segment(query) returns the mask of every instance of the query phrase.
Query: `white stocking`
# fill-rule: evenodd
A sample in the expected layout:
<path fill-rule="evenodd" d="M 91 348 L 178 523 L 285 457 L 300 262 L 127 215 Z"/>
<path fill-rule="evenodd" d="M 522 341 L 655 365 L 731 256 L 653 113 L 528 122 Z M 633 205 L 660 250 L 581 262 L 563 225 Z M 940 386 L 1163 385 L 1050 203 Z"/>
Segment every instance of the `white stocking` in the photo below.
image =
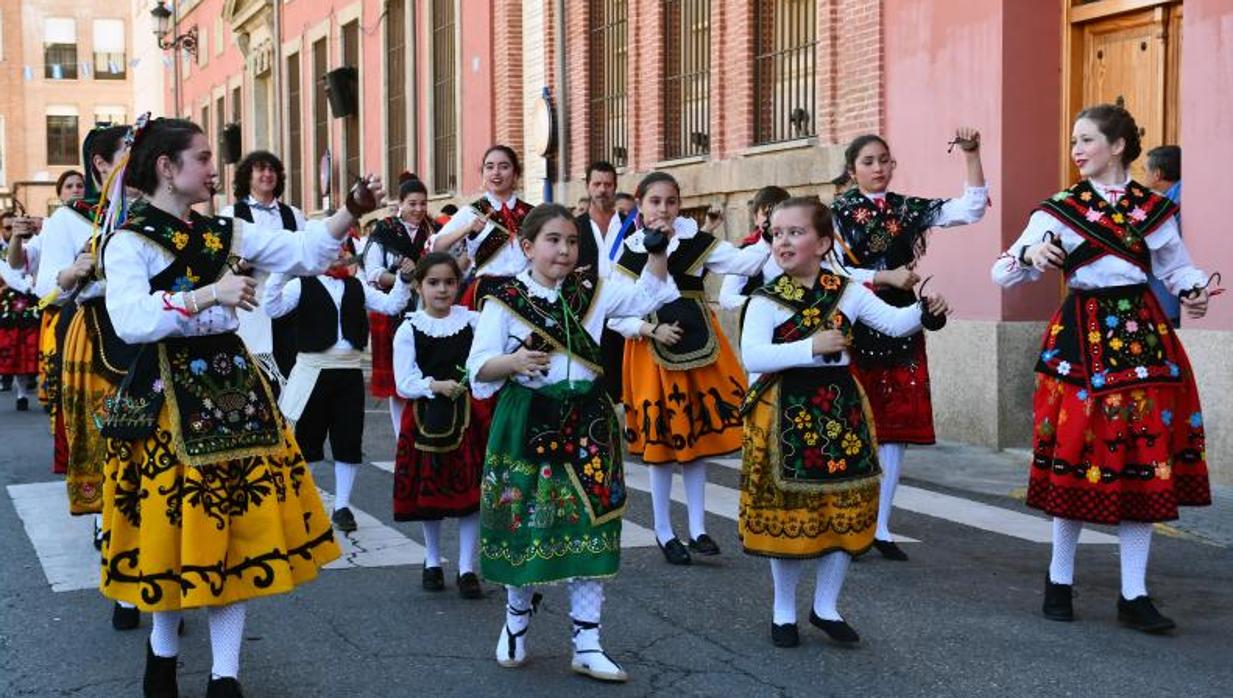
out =
<path fill-rule="evenodd" d="M 396 396 L 389 397 L 389 411 L 391 416 L 394 434 L 396 441 L 401 429 L 403 411 L 406 405 L 406 400 Z"/>
<path fill-rule="evenodd" d="M 817 576 L 813 609 L 815 614 L 824 620 L 843 621 L 842 617 L 837 610 L 837 600 L 841 591 L 851 559 L 849 554 L 841 550 L 829 553 L 818 561 Z"/>
<path fill-rule="evenodd" d="M 474 571 L 476 553 L 479 535 L 479 513 L 477 512 L 459 519 L 459 554 L 458 567 L 459 575 Z"/>
<path fill-rule="evenodd" d="M 28 383 L 28 376 L 22 375 L 14 376 L 13 385 L 16 394 L 16 398 L 30 398 L 30 389 Z"/>
<path fill-rule="evenodd" d="M 529 626 L 531 613 L 522 613 L 518 615 L 510 612 L 511 609 L 518 611 L 526 611 L 531 609 L 535 588 L 530 586 L 520 587 L 507 586 L 507 608 L 506 623 L 511 633 L 516 635 Z"/>
<path fill-rule="evenodd" d="M 600 623 L 603 600 L 604 600 L 603 583 L 597 580 L 570 581 L 567 585 L 571 607 L 571 617 L 574 621 L 573 636 L 574 651 L 587 650 L 601 650 L 600 639 Z"/>
<path fill-rule="evenodd" d="M 441 567 L 440 550 L 440 544 L 441 520 L 426 520 L 422 522 L 426 552 L 424 567 Z"/>
<path fill-rule="evenodd" d="M 771 558 L 770 564 L 774 587 L 773 624 L 782 625 L 796 622 L 796 590 L 804 565 L 804 561 L 797 559 L 787 559 Z"/>
<path fill-rule="evenodd" d="M 215 678 L 229 677 L 238 678 L 239 658 L 243 636 L 246 614 L 246 603 L 239 602 L 225 606 L 209 608 L 207 612 L 213 663 L 211 674 Z"/>
<path fill-rule="evenodd" d="M 1146 572 L 1153 529 L 1153 524 L 1138 522 L 1121 522 L 1118 527 L 1118 533 L 1120 553 L 1121 579 L 1122 596 L 1127 600 L 1132 600 L 1141 596 L 1147 596 L 1146 579 Z"/>
<path fill-rule="evenodd" d="M 182 614 L 178 611 L 152 612 L 152 628 L 150 638 L 150 645 L 155 656 L 167 658 L 177 656 L 179 651 L 179 639 L 178 630 Z"/>
<path fill-rule="evenodd" d="M 335 461 L 335 494 L 334 511 L 349 507 L 349 501 L 358 470 L 358 464 Z"/>
<path fill-rule="evenodd" d="M 669 542 L 675 537 L 672 527 L 671 514 L 671 489 L 673 473 L 673 466 L 669 464 L 649 466 L 654 527 L 657 539 L 662 544 Z"/>
<path fill-rule="evenodd" d="M 706 533 L 705 518 L 705 502 L 706 464 L 702 461 L 695 461 L 682 466 L 683 479 L 686 495 L 690 535 L 693 540 Z"/>
<path fill-rule="evenodd" d="M 1075 558 L 1078 542 L 1083 526 L 1082 522 L 1076 520 L 1054 517 L 1053 521 L 1052 546 L 1052 554 L 1049 572 L 1049 578 L 1052 583 L 1069 585 L 1073 585 Z"/>
<path fill-rule="evenodd" d="M 893 537 L 889 528 L 889 522 L 891 515 L 893 502 L 899 479 L 902 459 L 906 449 L 906 445 L 901 443 L 885 443 L 878 446 L 878 457 L 883 472 L 880 488 L 878 517 L 875 538 L 884 541 L 893 542 Z"/>

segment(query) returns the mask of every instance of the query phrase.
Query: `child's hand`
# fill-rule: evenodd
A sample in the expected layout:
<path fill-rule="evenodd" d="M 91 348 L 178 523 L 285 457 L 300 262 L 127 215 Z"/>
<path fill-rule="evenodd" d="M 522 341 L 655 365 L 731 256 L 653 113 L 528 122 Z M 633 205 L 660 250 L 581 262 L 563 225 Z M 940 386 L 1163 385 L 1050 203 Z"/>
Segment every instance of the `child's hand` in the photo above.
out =
<path fill-rule="evenodd" d="M 435 394 L 454 399 L 466 391 L 465 387 L 455 380 L 433 380 L 430 384 L 430 390 Z"/>
<path fill-rule="evenodd" d="M 522 347 L 511 355 L 512 365 L 514 373 L 529 377 L 546 375 L 549 365 L 549 355 L 545 352 L 532 350 Z"/>
<path fill-rule="evenodd" d="M 850 341 L 846 335 L 839 330 L 833 329 L 816 332 L 812 338 L 812 352 L 814 356 L 821 355 L 836 354 L 846 349 L 849 345 Z"/>
<path fill-rule="evenodd" d="M 671 347 L 678 343 L 683 336 L 683 331 L 680 327 L 677 321 L 672 323 L 661 323 L 652 330 L 649 336 L 665 346 Z"/>
<path fill-rule="evenodd" d="M 974 152 L 978 150 L 980 146 L 980 133 L 978 129 L 971 127 L 960 127 L 956 129 L 954 141 L 965 152 Z"/>

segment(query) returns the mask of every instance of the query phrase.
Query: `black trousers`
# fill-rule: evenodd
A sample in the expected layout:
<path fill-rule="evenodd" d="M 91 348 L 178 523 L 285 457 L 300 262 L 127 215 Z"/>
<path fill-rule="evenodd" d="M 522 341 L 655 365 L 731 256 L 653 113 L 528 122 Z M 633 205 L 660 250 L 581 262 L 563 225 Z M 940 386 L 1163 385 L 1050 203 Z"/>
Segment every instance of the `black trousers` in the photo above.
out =
<path fill-rule="evenodd" d="M 363 373 L 360 368 L 350 369 L 324 369 L 320 371 L 315 387 L 295 428 L 295 436 L 305 458 L 311 462 L 324 460 L 324 444 L 328 435 L 333 460 L 349 463 L 362 463 L 362 442 L 365 412 L 365 395 Z"/>

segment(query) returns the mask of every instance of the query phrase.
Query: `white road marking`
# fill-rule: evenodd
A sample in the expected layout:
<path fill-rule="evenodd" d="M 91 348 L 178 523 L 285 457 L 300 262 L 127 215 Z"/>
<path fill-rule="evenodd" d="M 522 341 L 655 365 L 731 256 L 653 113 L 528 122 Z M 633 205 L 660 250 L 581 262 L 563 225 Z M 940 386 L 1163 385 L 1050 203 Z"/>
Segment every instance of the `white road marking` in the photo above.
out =
<path fill-rule="evenodd" d="M 1036 543 L 1047 543 L 1052 541 L 1052 522 L 1047 519 L 955 496 L 940 493 L 901 484 L 897 489 L 894 506 L 901 509 Z M 1079 539 L 1079 544 L 1116 544 L 1119 540 L 1114 536 L 1085 528 Z"/>
<path fill-rule="evenodd" d="M 399 531 L 383 524 L 379 520 L 352 505 L 350 509 L 356 519 L 357 530 L 350 533 L 343 533 L 335 529 L 335 537 L 342 549 L 342 556 L 324 567 L 326 569 L 343 569 L 359 567 L 386 567 L 423 564 L 425 557 L 425 548 Z M 326 511 L 333 512 L 333 495 L 319 489 Z"/>
<path fill-rule="evenodd" d="M 7 486 L 7 490 L 40 562 L 45 576 L 54 592 L 65 592 L 99 587 L 100 556 L 93 546 L 93 516 L 73 516 L 69 515 L 67 491 L 63 480 L 48 482 Z"/>

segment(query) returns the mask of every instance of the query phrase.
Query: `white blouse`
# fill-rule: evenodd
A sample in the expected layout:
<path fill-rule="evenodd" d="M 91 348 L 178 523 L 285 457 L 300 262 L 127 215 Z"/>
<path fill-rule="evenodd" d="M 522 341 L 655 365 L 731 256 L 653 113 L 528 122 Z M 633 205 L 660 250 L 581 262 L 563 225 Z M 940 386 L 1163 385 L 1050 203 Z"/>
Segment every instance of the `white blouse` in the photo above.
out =
<path fill-rule="evenodd" d="M 481 275 L 514 276 L 529 266 L 527 259 L 520 247 L 516 235 L 497 251 L 481 269 L 477 267 L 475 273 Z M 444 227 L 429 239 L 430 248 L 436 239 L 456 232 L 461 229 L 469 229 L 472 224 L 480 215 L 472 205 L 463 205 Z M 475 255 L 480 246 L 490 233 L 496 230 L 495 222 L 489 221 L 481 231 L 472 239 L 469 233 L 460 238 L 470 259 L 478 264 Z M 503 202 L 497 199 L 489 192 L 484 195 L 496 211 L 500 211 Z M 515 195 L 503 203 L 512 210 L 519 199 Z"/>
<path fill-rule="evenodd" d="M 41 297 L 58 288 L 57 277 L 61 271 L 73 265 L 78 255 L 85 251 L 94 226 L 69 206 L 61 206 L 46 220 L 37 239 L 41 239 L 35 284 L 35 293 Z M 103 296 L 106 283 L 90 279 L 76 295 L 76 301 L 83 301 Z M 60 305 L 67 301 L 69 293 L 61 291 L 55 302 Z M 27 256 L 30 251 L 27 245 Z"/>
<path fill-rule="evenodd" d="M 405 320 L 399 327 L 393 339 L 393 358 L 395 385 L 400 397 L 410 400 L 432 397 L 431 384 L 437 378 L 423 374 L 417 362 L 414 329 L 432 337 L 445 337 L 454 336 L 468 326 L 475 327 L 479 319 L 479 314 L 463 306 L 453 306 L 445 318 L 436 318 L 421 310 L 407 315 Z M 459 357 L 460 364 L 466 361 L 466 357 Z"/>
<path fill-rule="evenodd" d="M 729 274 L 724 277 L 718 299 L 720 307 L 727 310 L 738 310 L 742 308 L 749 297 L 741 292 L 750 277 L 741 275 Z M 780 275 L 782 271 L 772 254 L 768 256 L 762 268 L 762 276 L 765 281 L 769 281 Z"/>
<path fill-rule="evenodd" d="M 113 234 L 105 247 L 104 265 L 107 281 L 106 307 L 119 337 L 129 343 L 155 342 L 167 337 L 208 335 L 235 331 L 239 323 L 234 308 L 214 306 L 195 315 L 188 314 L 183 295 L 151 290 L 150 280 L 173 263 L 172 254 L 153 242 L 132 231 L 120 230 Z M 323 221 L 309 221 L 303 233 L 259 228 L 239 219 L 232 219 L 236 235 L 240 236 L 238 250 L 232 249 L 257 270 L 284 272 L 299 275 L 313 275 L 323 272 L 338 256 L 340 240 L 331 235 Z"/>
<path fill-rule="evenodd" d="M 1044 241 L 1048 232 L 1056 233 L 1064 250 L 1069 254 L 1083 242 L 1084 238 L 1069 226 L 1044 211 L 1036 211 L 1031 216 L 1023 233 L 995 262 L 991 271 L 993 282 L 1007 288 L 1023 282 L 1038 280 L 1044 274 L 1033 266 L 1020 264 L 1018 257 L 1024 247 L 1036 245 Z M 1206 283 L 1207 275 L 1193 265 L 1174 218 L 1170 218 L 1144 239 L 1149 249 L 1153 274 L 1164 282 L 1170 293 L 1175 294 Z M 1094 290 L 1116 286 L 1148 283 L 1148 277 L 1139 267 L 1114 255 L 1107 255 L 1078 269 L 1067 278 L 1068 287 L 1079 290 Z M 1100 196 L 1109 202 L 1108 190 L 1112 188 L 1124 190 L 1129 181 L 1119 185 L 1107 185 L 1093 181 L 1089 182 Z"/>
<path fill-rule="evenodd" d="M 258 309 L 251 311 L 236 309 L 239 324 L 237 332 L 250 352 L 254 354 L 269 354 L 273 352 L 273 342 L 272 327 L 269 316 Z M 246 200 L 254 220 L 253 225 L 270 230 L 281 230 L 283 225 L 282 217 L 277 202 L 270 206 L 263 205 L 250 195 Z M 268 272 L 260 271 L 252 273 L 257 282 L 257 298 L 264 297 Z M 305 216 L 301 210 L 292 205 L 291 209 L 297 225 L 297 230 L 303 230 L 306 224 Z M 229 205 L 223 208 L 220 215 L 224 217 L 234 217 L 234 205 Z"/>
<path fill-rule="evenodd" d="M 813 355 L 812 338 L 777 344 L 772 342 L 774 329 L 792 317 L 794 313 L 780 304 L 762 296 L 755 296 L 750 299 L 741 334 L 741 358 L 752 382 L 762 373 L 779 371 L 791 368 L 845 366 L 850 364 L 850 352 L 843 350 L 838 361 L 827 363 L 822 355 Z M 908 336 L 921 330 L 921 310 L 919 304 L 898 308 L 885 303 L 863 284 L 853 281 L 848 283 L 838 304 L 838 309 L 851 323 L 861 322 L 887 335 L 898 337 Z"/>
<path fill-rule="evenodd" d="M 302 292 L 302 282 L 299 277 L 275 272 L 269 276 L 261 303 L 270 318 L 278 318 L 288 314 L 299 306 Z M 387 315 L 397 315 L 405 309 L 410 296 L 410 286 L 397 277 L 394 286 L 387 293 L 360 281 L 365 298 L 365 309 Z M 322 284 L 336 307 L 339 323 L 336 344 L 327 351 L 349 351 L 355 349 L 343 335 L 341 305 L 345 289 L 345 280 L 319 274 L 317 278 Z"/>
<path fill-rule="evenodd" d="M 639 318 L 680 297 L 674 280 L 670 277 L 663 282 L 645 269 L 636 282 L 616 283 L 601 280 L 587 318 L 579 318 L 586 332 L 598 343 L 607 317 L 628 316 Z M 484 304 L 477 327 L 471 353 L 466 362 L 468 374 L 471 378 L 472 395 L 479 399 L 490 397 L 505 384 L 506 379 L 489 382 L 476 380 L 481 368 L 491 359 L 516 351 L 532 331 L 531 327 L 499 303 L 490 300 Z M 546 376 L 526 376 L 515 374 L 510 379 L 532 389 L 568 380 L 594 380 L 597 374 L 564 352 L 554 351 L 549 354 L 549 369 Z M 532 295 L 553 302 L 558 298 L 557 289 L 542 286 L 532 278 L 529 269 L 517 275 Z"/>
<path fill-rule="evenodd" d="M 770 244 L 761 239 L 756 243 L 740 249 L 727 241 L 721 240 L 712 248 L 704 262 L 692 275 L 701 277 L 705 270 L 713 273 L 739 275 L 745 277 L 751 276 L 761 270 L 770 258 Z M 667 252 L 669 256 L 679 248 L 681 241 L 695 237 L 698 233 L 698 225 L 693 219 L 678 217 L 673 224 L 673 234 L 669 241 Z M 608 327 L 629 339 L 641 340 L 640 330 L 644 313 L 636 316 L 617 317 L 609 321 Z M 644 230 L 639 230 L 626 237 L 625 246 L 630 250 L 640 253 L 646 252 L 643 244 Z M 633 281 L 628 274 L 617 271 L 611 275 L 610 282 L 620 285 L 632 285 Z"/>

